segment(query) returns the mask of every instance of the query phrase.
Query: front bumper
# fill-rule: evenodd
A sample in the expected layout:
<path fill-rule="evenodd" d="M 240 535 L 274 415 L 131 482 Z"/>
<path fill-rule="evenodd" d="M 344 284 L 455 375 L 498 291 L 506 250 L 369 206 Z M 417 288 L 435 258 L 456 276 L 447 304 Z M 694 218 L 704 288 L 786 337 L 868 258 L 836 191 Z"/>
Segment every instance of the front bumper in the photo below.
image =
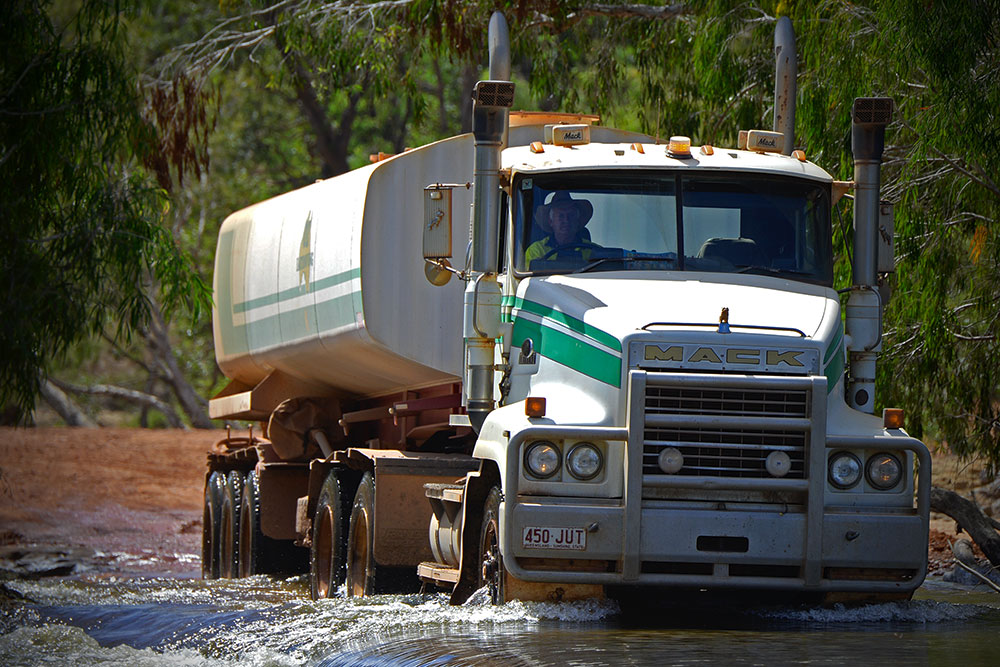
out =
<path fill-rule="evenodd" d="M 626 554 L 625 507 L 554 503 L 541 498 L 524 498 L 501 513 L 509 519 L 505 536 L 508 569 L 521 580 L 614 585 L 666 585 L 684 587 L 727 589 L 747 588 L 810 591 L 906 592 L 915 589 L 923 579 L 926 568 L 927 523 L 917 514 L 890 514 L 824 513 L 821 519 L 822 547 L 816 559 L 806 549 L 809 525 L 806 513 L 682 510 L 659 507 L 642 508 L 638 552 Z M 519 538 L 527 526 L 588 529 L 586 550 L 572 552 L 524 547 Z M 581 562 L 588 571 L 573 571 Z"/>
<path fill-rule="evenodd" d="M 810 481 L 797 479 L 793 485 L 806 493 L 808 501 L 797 508 L 765 507 L 720 502 L 720 509 L 687 506 L 667 500 L 643 499 L 643 475 L 628 472 L 641 469 L 641 448 L 625 429 L 580 428 L 558 429 L 565 437 L 622 439 L 626 441 L 626 491 L 622 499 L 592 499 L 517 494 L 518 456 L 508 458 L 507 496 L 501 508 L 501 541 L 507 569 L 519 579 L 534 582 L 643 586 L 649 585 L 720 590 L 750 589 L 810 593 L 908 593 L 920 586 L 926 574 L 930 479 L 930 459 L 925 445 L 909 437 L 842 438 L 830 437 L 810 451 Z M 915 507 L 890 508 L 825 506 L 826 461 L 830 452 L 854 447 L 912 451 L 920 465 Z M 522 538 L 526 527 L 586 529 L 586 549 L 573 551 L 526 547 Z M 697 489 L 720 485 L 720 480 L 688 477 L 671 482 L 675 487 Z M 509 451 L 518 452 L 523 441 L 543 434 L 531 429 L 512 438 Z M 739 482 L 726 482 L 722 485 L 739 486 Z"/>

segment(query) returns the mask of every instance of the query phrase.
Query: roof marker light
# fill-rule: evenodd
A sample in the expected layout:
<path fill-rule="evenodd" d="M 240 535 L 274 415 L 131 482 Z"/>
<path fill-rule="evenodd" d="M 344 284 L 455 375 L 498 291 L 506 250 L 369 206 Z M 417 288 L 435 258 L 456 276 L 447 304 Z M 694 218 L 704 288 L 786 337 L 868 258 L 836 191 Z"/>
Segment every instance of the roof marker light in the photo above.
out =
<path fill-rule="evenodd" d="M 640 154 L 644 154 L 644 149 L 641 143 L 636 142 L 631 144 L 630 148 Z"/>
<path fill-rule="evenodd" d="M 712 145 L 706 144 L 701 146 L 700 153 L 704 155 L 710 155 L 708 156 L 714 155 L 714 149 Z"/>
<path fill-rule="evenodd" d="M 535 141 L 530 143 L 530 149 L 532 153 L 544 153 L 544 146 L 542 142 L 538 141 Z"/>
<path fill-rule="evenodd" d="M 798 149 L 792 152 L 792 156 L 802 162 L 808 161 L 805 152 L 802 150 Z"/>
<path fill-rule="evenodd" d="M 672 136 L 668 146 L 667 153 L 670 157 L 681 158 L 691 158 L 691 153 L 690 151 L 691 141 L 689 137 L 677 135 L 679 136 Z"/>

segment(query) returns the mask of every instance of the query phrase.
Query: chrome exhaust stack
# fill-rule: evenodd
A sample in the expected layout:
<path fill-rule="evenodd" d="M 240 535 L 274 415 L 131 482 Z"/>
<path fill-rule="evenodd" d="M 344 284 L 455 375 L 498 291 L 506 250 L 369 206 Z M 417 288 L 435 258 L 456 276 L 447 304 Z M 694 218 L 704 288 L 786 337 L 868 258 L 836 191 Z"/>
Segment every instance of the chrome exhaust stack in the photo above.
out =
<path fill-rule="evenodd" d="M 854 249 L 852 267 L 852 286 L 846 309 L 846 325 L 850 363 L 847 397 L 849 406 L 867 413 L 874 413 L 875 370 L 877 353 L 881 351 L 882 333 L 882 302 L 878 288 L 879 223 L 880 215 L 880 167 L 884 146 L 885 127 L 890 122 L 893 111 L 893 101 L 888 98 L 856 98 L 852 114 L 852 152 L 854 156 Z"/>
<path fill-rule="evenodd" d="M 477 82 L 473 92 L 473 131 L 475 142 L 475 163 L 471 270 L 478 276 L 466 287 L 464 312 L 465 368 L 464 390 L 468 415 L 475 430 L 479 431 L 486 416 L 494 408 L 494 342 L 501 334 L 501 290 L 496 278 L 499 265 L 499 229 L 501 153 L 507 138 L 509 112 L 514 96 L 514 84 L 510 80 L 510 45 L 507 24 L 502 14 L 496 11 L 490 19 L 488 38 L 490 54 L 490 80 Z"/>
<path fill-rule="evenodd" d="M 784 137 L 782 153 L 789 156 L 794 149 L 795 129 L 795 113 L 797 90 L 797 58 L 794 32 L 791 20 L 787 17 L 780 17 L 777 22 L 774 35 L 775 69 L 775 87 L 773 125 L 773 131 L 781 133 Z"/>

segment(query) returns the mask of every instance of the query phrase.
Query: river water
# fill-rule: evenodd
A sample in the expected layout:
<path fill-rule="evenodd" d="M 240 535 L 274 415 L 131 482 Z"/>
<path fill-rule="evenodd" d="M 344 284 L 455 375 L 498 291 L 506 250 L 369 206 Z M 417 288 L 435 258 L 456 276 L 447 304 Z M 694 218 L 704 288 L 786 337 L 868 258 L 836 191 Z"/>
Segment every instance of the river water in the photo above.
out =
<path fill-rule="evenodd" d="M 242 580 L 201 581 L 192 571 L 163 576 L 96 572 L 76 576 L 4 580 L 5 595 L 0 598 L 0 665 L 218 665 L 289 666 L 293 665 L 452 666 L 644 665 L 787 664 L 834 665 L 1000 665 L 1000 595 L 991 591 L 937 582 L 925 583 L 913 601 L 855 607 L 763 607 L 744 609 L 676 610 L 638 616 L 623 614 L 613 602 L 513 603 L 494 608 L 474 598 L 463 607 L 450 607 L 444 594 L 380 596 L 361 600 L 343 597 L 315 602 L 309 599 L 307 578 L 280 579 L 260 576 Z"/>

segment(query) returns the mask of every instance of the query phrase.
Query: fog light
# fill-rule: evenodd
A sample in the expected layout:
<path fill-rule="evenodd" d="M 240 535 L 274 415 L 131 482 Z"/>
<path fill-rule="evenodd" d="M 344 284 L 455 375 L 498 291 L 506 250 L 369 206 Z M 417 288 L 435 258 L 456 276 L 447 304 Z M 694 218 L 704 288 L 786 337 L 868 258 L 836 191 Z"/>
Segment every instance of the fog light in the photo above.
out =
<path fill-rule="evenodd" d="M 538 441 L 531 444 L 526 451 L 524 461 L 529 472 L 534 476 L 543 479 L 551 477 L 558 471 L 561 463 L 560 452 L 553 443 L 546 441 Z"/>
<path fill-rule="evenodd" d="M 668 447 L 660 451 L 658 458 L 658 467 L 665 473 L 670 474 L 674 474 L 678 472 L 682 469 L 684 462 L 683 454 L 676 448 L 672 447 Z"/>
<path fill-rule="evenodd" d="M 598 475 L 603 465 L 603 457 L 595 445 L 585 442 L 578 444 L 572 448 L 567 456 L 567 469 L 574 478 L 585 481 L 592 479 Z"/>
<path fill-rule="evenodd" d="M 882 490 L 890 489 L 896 486 L 900 481 L 902 474 L 902 467 L 898 458 L 892 454 L 884 453 L 880 453 L 871 457 L 868 461 L 866 466 L 868 481 L 876 488 Z"/>
<path fill-rule="evenodd" d="M 772 451 L 766 458 L 765 463 L 765 467 L 768 473 L 774 477 L 783 477 L 789 472 L 791 465 L 791 460 L 788 454 L 782 451 Z"/>
<path fill-rule="evenodd" d="M 829 461 L 829 480 L 836 488 L 845 489 L 855 486 L 860 479 L 862 470 L 861 464 L 858 458 L 854 454 L 847 452 L 840 452 L 833 455 Z"/>

